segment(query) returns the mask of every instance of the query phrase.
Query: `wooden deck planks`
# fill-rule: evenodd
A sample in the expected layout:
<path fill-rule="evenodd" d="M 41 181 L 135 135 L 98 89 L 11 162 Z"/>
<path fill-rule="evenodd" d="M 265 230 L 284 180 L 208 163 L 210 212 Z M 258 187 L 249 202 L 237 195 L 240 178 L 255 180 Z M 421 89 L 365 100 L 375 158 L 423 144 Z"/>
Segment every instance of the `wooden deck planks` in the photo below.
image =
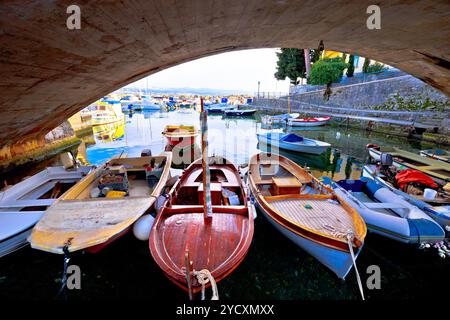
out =
<path fill-rule="evenodd" d="M 191 260 L 194 261 L 194 269 L 199 270 L 206 268 L 212 272 L 217 269 L 226 262 L 237 248 L 242 239 L 243 234 L 241 230 L 243 226 L 243 220 L 248 218 L 242 215 L 232 214 L 214 214 L 211 224 L 204 224 L 203 213 L 186 213 L 182 214 L 176 214 L 165 220 L 160 227 L 163 231 L 161 240 L 164 244 L 165 250 L 175 266 L 180 269 L 185 265 L 184 256 L 185 248 L 188 248 Z"/>
<path fill-rule="evenodd" d="M 346 235 L 348 231 L 356 232 L 354 226 L 352 219 L 341 205 L 325 200 L 291 199 L 287 200 L 271 201 L 270 204 L 282 215 L 286 218 L 305 227 L 333 236 Z M 310 205 L 312 209 L 305 208 L 306 205 Z"/>

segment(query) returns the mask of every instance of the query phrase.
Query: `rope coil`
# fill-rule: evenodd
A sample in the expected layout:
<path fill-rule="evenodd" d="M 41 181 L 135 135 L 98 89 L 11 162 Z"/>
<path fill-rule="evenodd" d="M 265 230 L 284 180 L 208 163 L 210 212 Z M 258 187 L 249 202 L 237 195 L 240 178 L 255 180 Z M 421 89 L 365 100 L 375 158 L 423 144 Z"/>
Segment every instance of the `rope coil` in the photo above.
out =
<path fill-rule="evenodd" d="M 201 300 L 205 300 L 205 293 L 206 285 L 209 281 L 211 283 L 212 295 L 211 300 L 219 300 L 219 296 L 216 282 L 210 271 L 206 269 L 203 269 L 199 271 L 193 271 L 194 276 L 196 276 L 197 280 L 202 286 L 201 296 Z"/>

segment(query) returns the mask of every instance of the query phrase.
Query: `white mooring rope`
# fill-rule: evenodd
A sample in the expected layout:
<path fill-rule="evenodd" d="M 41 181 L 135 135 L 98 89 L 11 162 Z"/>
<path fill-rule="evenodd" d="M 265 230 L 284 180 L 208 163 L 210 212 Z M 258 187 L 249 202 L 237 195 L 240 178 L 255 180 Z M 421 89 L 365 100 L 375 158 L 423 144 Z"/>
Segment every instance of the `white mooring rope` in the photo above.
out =
<path fill-rule="evenodd" d="M 362 300 L 365 300 L 364 295 L 362 283 L 360 278 L 356 263 L 356 259 L 354 255 L 352 244 L 352 241 L 354 237 L 352 233 L 350 231 L 347 235 L 347 241 L 349 248 L 350 253 L 352 258 L 352 260 L 356 274 L 359 288 L 362 298 Z"/>
<path fill-rule="evenodd" d="M 199 271 L 193 271 L 193 275 L 197 277 L 197 281 L 202 285 L 201 300 L 205 300 L 205 291 L 206 285 L 209 281 L 211 283 L 212 295 L 211 300 L 219 300 L 219 296 L 216 282 L 210 271 L 206 269 L 203 269 Z"/>

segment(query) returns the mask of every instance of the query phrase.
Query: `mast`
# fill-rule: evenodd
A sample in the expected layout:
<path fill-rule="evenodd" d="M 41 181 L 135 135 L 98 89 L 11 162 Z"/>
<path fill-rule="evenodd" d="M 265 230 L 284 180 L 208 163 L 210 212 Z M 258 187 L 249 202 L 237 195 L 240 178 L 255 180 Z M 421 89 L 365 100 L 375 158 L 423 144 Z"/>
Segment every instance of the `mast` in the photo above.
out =
<path fill-rule="evenodd" d="M 212 218 L 212 208 L 210 186 L 210 174 L 208 162 L 208 152 L 207 129 L 207 113 L 204 109 L 203 99 L 204 98 L 200 97 L 201 110 L 200 115 L 201 131 L 202 153 L 202 158 L 203 180 L 203 196 L 204 218 L 205 222 Z"/>

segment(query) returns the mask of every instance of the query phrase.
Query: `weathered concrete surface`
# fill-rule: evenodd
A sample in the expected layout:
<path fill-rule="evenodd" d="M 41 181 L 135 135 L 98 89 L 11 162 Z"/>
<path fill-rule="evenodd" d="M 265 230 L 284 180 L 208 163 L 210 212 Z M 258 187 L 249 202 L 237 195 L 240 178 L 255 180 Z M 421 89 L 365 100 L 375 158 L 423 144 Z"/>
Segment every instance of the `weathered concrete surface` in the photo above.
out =
<path fill-rule="evenodd" d="M 38 162 L 49 158 L 65 150 L 75 148 L 81 141 L 75 136 L 75 132 L 67 120 L 59 126 L 49 132 L 45 135 L 38 135 L 25 141 L 17 143 L 3 145 L 0 149 L 0 173 L 6 172 L 29 163 Z"/>
<path fill-rule="evenodd" d="M 348 1 L 308 0 L 303 1 L 285 0 L 166 0 L 162 1 L 140 0 L 127 1 L 85 0 L 75 1 L 80 5 L 82 16 L 81 30 L 66 29 L 67 8 L 74 1 L 10 0 L 0 3 L 0 68 L 2 72 L 0 79 L 0 145 L 28 140 L 37 134 L 46 133 L 83 107 L 115 89 L 170 66 L 204 56 L 239 49 L 273 47 L 316 48 L 322 39 L 326 48 L 365 56 L 397 67 L 425 81 L 449 95 L 450 91 L 450 2 L 446 0 L 424 0 L 420 1 L 382 0 L 375 2 L 381 6 L 381 30 L 367 30 L 366 25 L 366 9 L 373 1 L 352 0 Z"/>

